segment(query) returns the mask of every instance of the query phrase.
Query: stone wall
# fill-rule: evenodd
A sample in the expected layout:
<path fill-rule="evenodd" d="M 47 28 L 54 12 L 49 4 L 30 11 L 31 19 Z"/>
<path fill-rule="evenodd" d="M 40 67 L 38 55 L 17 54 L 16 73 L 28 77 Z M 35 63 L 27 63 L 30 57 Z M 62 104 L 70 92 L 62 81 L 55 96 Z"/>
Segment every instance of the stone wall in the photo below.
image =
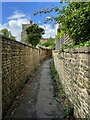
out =
<path fill-rule="evenodd" d="M 2 42 L 0 39 L 0 120 L 2 117 Z M 1 36 L 0 38 L 1 39 Z"/>
<path fill-rule="evenodd" d="M 66 44 L 70 45 L 68 44 L 73 44 L 73 40 L 71 39 L 70 38 L 68 34 L 66 33 L 64 33 L 56 42 L 55 49 L 58 50 L 62 49 L 63 45 L 68 45 Z"/>
<path fill-rule="evenodd" d="M 55 66 L 57 71 L 59 75 L 60 80 L 63 86 L 65 92 L 71 102 L 74 106 L 74 114 L 76 118 L 85 118 L 89 117 L 90 118 L 90 87 L 90 56 L 90 47 L 84 47 L 86 48 L 82 48 L 71 50 L 67 50 L 63 52 L 59 53 L 59 51 L 53 51 L 53 54 Z"/>
<path fill-rule="evenodd" d="M 37 68 L 40 63 L 40 62 L 46 58 L 50 57 L 51 55 L 51 50 L 37 49 L 31 48 L 31 47 L 16 41 L 11 40 L 8 38 L 2 37 L 2 68 L 2 85 L 3 89 L 2 91 L 3 97 L 2 95 L 3 105 L 3 114 L 5 110 L 6 111 L 13 101 L 14 99 L 17 95 L 24 84 L 28 79 L 34 70 Z M 50 54 L 48 54 L 49 52 Z"/>

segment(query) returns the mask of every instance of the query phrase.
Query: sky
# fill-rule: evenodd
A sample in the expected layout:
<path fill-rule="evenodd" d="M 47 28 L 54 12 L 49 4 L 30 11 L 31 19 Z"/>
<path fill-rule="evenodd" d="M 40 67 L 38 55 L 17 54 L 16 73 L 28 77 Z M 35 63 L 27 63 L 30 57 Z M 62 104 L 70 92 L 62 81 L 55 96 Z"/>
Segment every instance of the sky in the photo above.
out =
<path fill-rule="evenodd" d="M 44 28 L 45 32 L 45 34 L 43 36 L 44 38 L 55 37 L 55 36 L 57 32 L 58 25 L 57 24 L 53 26 L 52 23 L 53 22 L 49 22 L 45 24 L 44 21 L 47 17 L 49 17 L 53 15 L 56 16 L 56 13 L 53 12 L 49 14 L 43 14 L 41 17 L 40 15 L 34 16 L 33 14 L 35 10 L 39 11 L 40 9 L 47 8 L 47 7 L 50 8 L 52 7 L 52 5 L 60 7 L 60 3 L 58 2 L 2 2 L 2 22 L 0 22 L 0 29 L 2 29 L 6 28 L 16 37 L 17 41 L 21 41 L 21 34 L 22 28 L 22 24 L 28 24 L 31 19 L 34 23 L 35 23 L 39 25 L 40 27 Z"/>

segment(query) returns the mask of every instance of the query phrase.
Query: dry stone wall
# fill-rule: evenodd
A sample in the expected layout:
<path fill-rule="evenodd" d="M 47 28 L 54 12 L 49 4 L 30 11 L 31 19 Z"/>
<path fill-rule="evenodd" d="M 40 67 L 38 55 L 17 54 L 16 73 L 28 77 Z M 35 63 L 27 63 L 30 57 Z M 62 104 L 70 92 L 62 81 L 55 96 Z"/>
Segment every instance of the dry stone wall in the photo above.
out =
<path fill-rule="evenodd" d="M 81 48 L 68 51 L 67 49 L 66 51 L 59 53 L 59 51 L 57 50 L 53 51 L 53 54 L 55 66 L 57 71 L 59 75 L 60 80 L 63 86 L 65 92 L 69 99 L 72 103 L 74 106 L 74 114 L 76 118 L 89 118 L 90 120 L 90 47 L 84 47 L 86 48 Z"/>
<path fill-rule="evenodd" d="M 2 40 L 2 88 L 3 86 L 2 94 L 3 94 L 2 98 L 3 104 L 2 109 L 3 107 L 3 113 L 7 110 L 13 101 L 16 96 L 19 92 L 19 91 L 22 87 L 26 81 L 30 76 L 34 70 L 35 69 L 37 68 L 40 63 L 40 61 L 44 60 L 46 58 L 50 57 L 51 55 L 51 50 L 37 49 L 31 48 L 31 47 L 16 41 L 14 41 L 8 38 L 2 37 L 1 42 Z M 50 54 L 48 54 L 49 52 Z"/>

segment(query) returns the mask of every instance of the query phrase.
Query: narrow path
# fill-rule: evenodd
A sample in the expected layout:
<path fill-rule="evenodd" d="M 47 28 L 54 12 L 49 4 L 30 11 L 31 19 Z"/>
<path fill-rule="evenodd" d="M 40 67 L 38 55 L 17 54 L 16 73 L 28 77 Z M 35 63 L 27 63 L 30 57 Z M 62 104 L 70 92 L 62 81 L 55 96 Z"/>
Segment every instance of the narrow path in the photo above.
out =
<path fill-rule="evenodd" d="M 30 79 L 28 82 L 25 86 L 23 90 L 24 92 L 24 94 L 20 103 L 16 109 L 16 111 L 13 117 L 14 118 L 63 118 L 63 114 L 62 105 L 55 100 L 53 88 L 53 82 L 51 78 L 50 69 L 50 64 L 51 58 L 50 60 L 46 60 L 39 68 L 36 72 L 34 76 L 33 77 L 32 82 Z"/>

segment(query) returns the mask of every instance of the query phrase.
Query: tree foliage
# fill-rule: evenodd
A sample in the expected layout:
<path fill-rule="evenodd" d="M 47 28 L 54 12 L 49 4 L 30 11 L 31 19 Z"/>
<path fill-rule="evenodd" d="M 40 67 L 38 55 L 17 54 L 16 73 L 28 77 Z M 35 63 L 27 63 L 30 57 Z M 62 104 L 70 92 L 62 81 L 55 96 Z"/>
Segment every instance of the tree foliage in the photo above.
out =
<path fill-rule="evenodd" d="M 26 41 L 28 43 L 29 43 L 34 47 L 39 43 L 41 38 L 44 33 L 44 29 L 40 27 L 36 24 L 34 24 L 32 25 L 27 28 L 26 29 L 27 36 Z"/>
<path fill-rule="evenodd" d="M 2 29 L 0 32 L 2 35 L 6 37 L 11 39 L 16 40 L 15 38 L 11 33 L 11 32 L 6 29 Z"/>
<path fill-rule="evenodd" d="M 52 6 L 52 8 L 48 8 L 40 9 L 39 11 L 35 11 L 34 13 L 34 17 L 35 16 L 39 14 L 42 15 L 43 14 L 47 14 L 48 12 L 48 14 L 54 11 L 55 12 L 58 14 L 60 10 L 61 9 L 56 6 Z M 54 21 L 55 22 L 56 21 L 56 17 L 54 16 L 50 16 L 49 18 L 47 17 L 44 22 L 46 23 L 48 21 Z"/>
<path fill-rule="evenodd" d="M 89 33 L 90 29 L 90 2 L 72 2 L 74 3 L 69 3 L 67 7 L 64 7 L 63 11 L 62 9 L 62 14 L 59 15 L 59 19 L 57 19 L 58 23 L 62 23 L 61 29 L 68 33 L 69 36 L 71 36 L 69 37 L 73 39 L 75 44 L 79 44 L 77 43 L 82 42 L 90 40 L 90 31 Z"/>
<path fill-rule="evenodd" d="M 55 40 L 58 40 L 64 33 L 65 32 L 61 30 L 60 32 L 60 29 L 57 33 L 56 37 L 55 35 Z"/>
<path fill-rule="evenodd" d="M 49 48 L 53 48 L 55 44 L 55 39 L 50 37 L 47 42 L 43 43 L 42 46 L 49 47 Z"/>
<path fill-rule="evenodd" d="M 46 13 L 44 14 L 54 11 L 58 14 L 57 15 L 56 17 L 52 17 L 52 19 L 60 25 L 59 29 L 67 33 L 68 33 L 69 37 L 73 39 L 74 40 L 74 44 L 79 44 L 77 43 L 82 42 L 90 40 L 90 2 L 69 2 L 71 3 L 67 3 L 67 5 L 62 7 L 62 9 L 61 9 L 57 7 L 54 7 L 50 9 L 52 10 L 48 9 L 40 11 L 40 15 L 42 13 Z M 35 13 L 38 14 L 39 14 L 39 12 Z"/>
<path fill-rule="evenodd" d="M 9 38 L 9 31 L 7 29 L 3 29 L 0 31 L 2 35 Z"/>

